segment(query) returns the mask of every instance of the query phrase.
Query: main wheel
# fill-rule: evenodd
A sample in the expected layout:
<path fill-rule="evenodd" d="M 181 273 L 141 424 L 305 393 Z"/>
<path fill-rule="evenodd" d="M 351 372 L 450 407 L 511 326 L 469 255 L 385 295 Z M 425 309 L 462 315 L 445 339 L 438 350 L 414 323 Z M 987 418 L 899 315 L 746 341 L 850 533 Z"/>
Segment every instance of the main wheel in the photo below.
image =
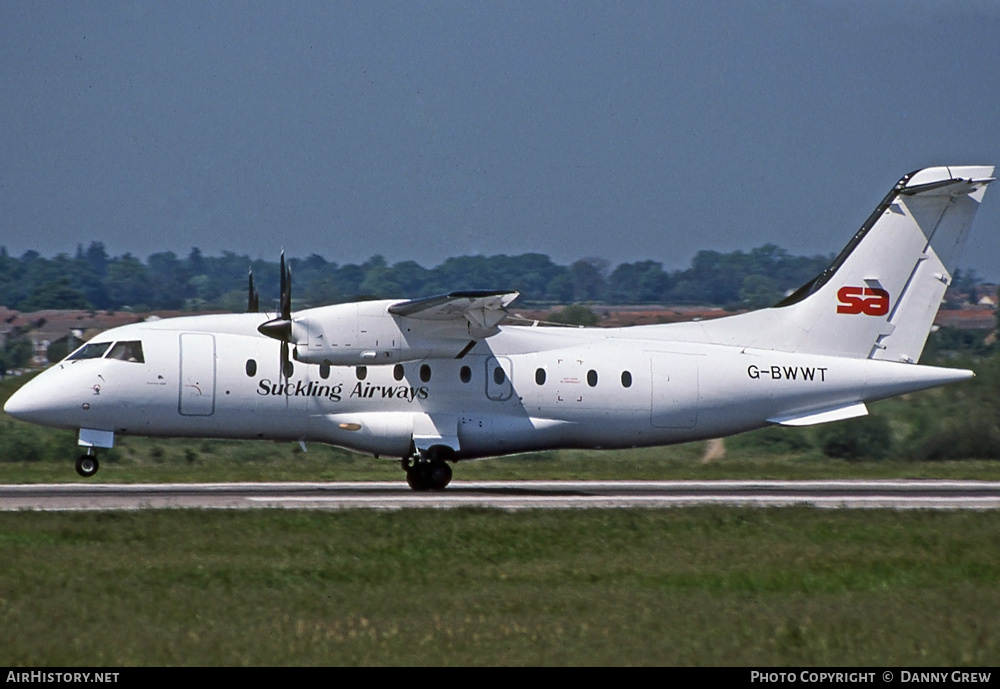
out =
<path fill-rule="evenodd" d="M 99 462 L 95 455 L 81 455 L 76 462 L 76 472 L 82 477 L 87 478 L 91 477 L 97 473 L 99 469 Z"/>
<path fill-rule="evenodd" d="M 406 470 L 407 484 L 415 491 L 443 490 L 451 481 L 453 473 L 451 468 L 445 461 L 417 461 Z"/>
<path fill-rule="evenodd" d="M 429 486 L 431 490 L 442 490 L 449 484 L 452 479 L 453 473 L 451 468 L 445 461 L 433 461 L 429 463 L 426 473 Z"/>
<path fill-rule="evenodd" d="M 406 471 L 406 479 L 409 486 L 412 490 L 421 492 L 430 490 L 431 486 L 429 481 L 427 469 L 429 465 L 425 462 L 414 462 Z"/>

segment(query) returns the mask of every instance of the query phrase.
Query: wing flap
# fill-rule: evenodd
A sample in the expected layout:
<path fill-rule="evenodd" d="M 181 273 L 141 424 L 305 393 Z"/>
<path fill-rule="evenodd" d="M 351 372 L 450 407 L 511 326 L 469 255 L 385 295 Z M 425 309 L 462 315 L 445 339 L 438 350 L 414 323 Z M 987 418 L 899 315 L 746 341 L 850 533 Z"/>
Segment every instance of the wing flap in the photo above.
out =
<path fill-rule="evenodd" d="M 441 295 L 405 301 L 390 306 L 388 310 L 394 315 L 435 320 L 449 320 L 463 317 L 467 311 L 476 309 L 503 310 L 520 295 L 517 291 L 458 291 Z"/>

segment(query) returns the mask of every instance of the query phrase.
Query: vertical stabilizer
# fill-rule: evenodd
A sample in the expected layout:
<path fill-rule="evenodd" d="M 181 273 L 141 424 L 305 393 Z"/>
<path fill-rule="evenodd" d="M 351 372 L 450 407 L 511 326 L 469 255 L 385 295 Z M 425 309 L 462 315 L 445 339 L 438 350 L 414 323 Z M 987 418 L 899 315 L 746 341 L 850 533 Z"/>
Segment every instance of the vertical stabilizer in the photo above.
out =
<path fill-rule="evenodd" d="M 987 186 L 992 179 L 993 167 L 934 167 L 914 172 L 901 179 L 830 268 L 800 294 L 792 295 L 784 304 L 794 312 L 793 319 L 807 329 L 798 350 L 910 362 L 918 360 Z"/>
<path fill-rule="evenodd" d="M 886 333 L 882 333 L 873 345 L 869 358 L 913 362 L 919 359 L 945 292 L 950 283 L 968 238 L 972 223 L 993 173 L 993 167 L 962 167 L 958 168 L 934 168 L 919 172 L 900 193 L 897 204 L 906 213 L 908 230 L 915 246 L 923 245 L 907 280 L 888 315 Z"/>
<path fill-rule="evenodd" d="M 773 308 L 702 324 L 709 341 L 766 349 L 909 362 L 918 361 L 987 186 L 992 179 L 993 166 L 931 167 L 904 176 L 893 188 L 829 268 Z"/>

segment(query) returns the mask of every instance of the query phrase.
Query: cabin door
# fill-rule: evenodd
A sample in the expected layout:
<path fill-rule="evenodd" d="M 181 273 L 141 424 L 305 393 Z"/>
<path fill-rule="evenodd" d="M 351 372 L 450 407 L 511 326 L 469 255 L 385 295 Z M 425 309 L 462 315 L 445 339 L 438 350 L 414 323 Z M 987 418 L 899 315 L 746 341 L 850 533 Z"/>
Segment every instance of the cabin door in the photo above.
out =
<path fill-rule="evenodd" d="M 180 335 L 180 373 L 179 414 L 187 416 L 209 416 L 214 413 L 216 369 L 215 335 L 198 333 L 185 333 Z"/>

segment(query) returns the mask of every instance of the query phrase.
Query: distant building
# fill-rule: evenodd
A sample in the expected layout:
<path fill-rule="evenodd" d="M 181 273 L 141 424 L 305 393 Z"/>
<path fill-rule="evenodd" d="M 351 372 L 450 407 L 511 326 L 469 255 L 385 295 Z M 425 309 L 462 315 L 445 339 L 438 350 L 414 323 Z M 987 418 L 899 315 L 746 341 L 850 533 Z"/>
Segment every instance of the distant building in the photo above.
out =
<path fill-rule="evenodd" d="M 33 349 L 32 366 L 38 369 L 49 364 L 48 349 L 55 343 L 65 343 L 66 351 L 70 351 L 100 333 L 112 328 L 145 320 L 150 314 L 139 314 L 123 311 L 109 313 L 105 311 L 51 310 L 26 313 L 16 312 L 0 305 L 0 346 L 4 345 L 10 338 L 25 335 L 32 341 Z M 181 315 L 176 312 L 169 315 Z"/>

